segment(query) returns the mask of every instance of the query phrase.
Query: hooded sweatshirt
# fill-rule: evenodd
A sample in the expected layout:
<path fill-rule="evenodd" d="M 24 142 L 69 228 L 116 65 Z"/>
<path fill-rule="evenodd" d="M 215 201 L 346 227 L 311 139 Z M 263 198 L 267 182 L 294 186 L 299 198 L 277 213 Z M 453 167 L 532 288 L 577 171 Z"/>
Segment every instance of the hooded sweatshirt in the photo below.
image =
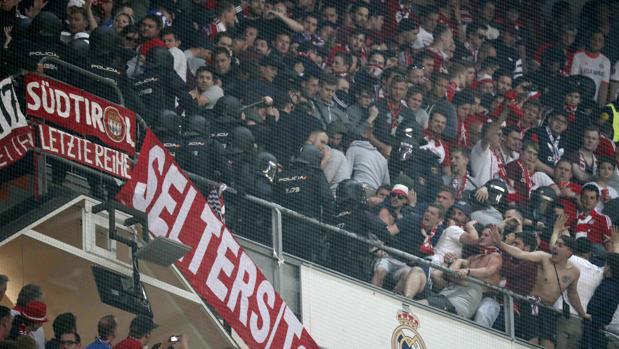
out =
<path fill-rule="evenodd" d="M 390 184 L 387 159 L 368 141 L 362 140 L 357 140 L 352 142 L 346 154 L 346 157 L 352 169 L 352 176 L 351 178 L 370 187 L 375 190 L 380 186 L 384 184 Z"/>

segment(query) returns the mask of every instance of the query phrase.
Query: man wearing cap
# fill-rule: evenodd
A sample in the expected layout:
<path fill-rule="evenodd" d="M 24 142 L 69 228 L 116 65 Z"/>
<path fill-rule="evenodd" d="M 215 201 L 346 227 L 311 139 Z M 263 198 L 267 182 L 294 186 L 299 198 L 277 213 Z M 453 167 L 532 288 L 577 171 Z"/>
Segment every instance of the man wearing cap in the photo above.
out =
<path fill-rule="evenodd" d="M 42 328 L 43 324 L 48 321 L 47 316 L 47 308 L 46 304 L 40 301 L 34 300 L 28 303 L 25 307 L 19 307 L 19 313 L 16 314 L 13 320 L 11 332 L 8 338 L 13 340 L 22 335 L 26 335 L 32 337 L 37 343 L 37 347 L 41 349 L 45 348 L 44 337 L 42 344 L 38 342 L 36 337 L 38 330 Z"/>
<path fill-rule="evenodd" d="M 148 344 L 150 340 L 151 332 L 159 326 L 153 322 L 153 319 L 144 315 L 139 315 L 133 319 L 130 326 L 128 337 L 114 346 L 114 349 L 142 349 Z"/>
<path fill-rule="evenodd" d="M 410 213 L 392 223 L 387 219 L 383 220 L 387 225 L 389 236 L 387 244 L 419 257 L 432 256 L 433 252 L 433 246 L 437 239 L 444 213 L 444 209 L 439 204 L 429 204 L 422 216 Z M 425 296 L 423 292 L 426 288 L 429 275 L 429 267 L 418 265 L 410 266 L 405 262 L 388 255 L 381 251 L 377 251 L 379 257 L 374 264 L 374 273 L 372 277 L 372 283 L 377 286 L 382 287 L 384 281 L 387 276 L 391 277 L 397 282 L 394 291 L 407 297 L 413 298 L 418 295 Z M 402 187 L 402 192 L 396 192 L 396 196 L 400 196 L 399 200 L 405 201 Z"/>
<path fill-rule="evenodd" d="M 10 313 L 15 317 L 21 315 L 25 308 L 33 301 L 37 301 L 41 302 L 44 298 L 43 292 L 40 286 L 33 284 L 28 284 L 23 286 L 18 295 L 15 307 Z M 39 325 L 39 327 L 30 333 L 30 336 L 36 340 L 38 349 L 45 349 L 45 332 L 43 327 Z"/>
<path fill-rule="evenodd" d="M 574 239 L 568 236 L 559 236 L 559 232 L 555 230 L 551 239 L 551 253 L 541 251 L 525 252 L 514 246 L 509 245 L 502 241 L 502 236 L 496 227 L 491 229 L 492 238 L 499 249 L 516 258 L 532 262 L 538 265 L 536 282 L 531 293 L 532 297 L 537 297 L 544 306 L 538 306 L 534 304 L 530 307 L 523 307 L 520 311 L 530 311 L 532 315 L 530 324 L 525 332 L 525 338 L 534 344 L 539 344 L 546 348 L 554 348 L 554 343 L 556 339 L 556 326 L 558 314 L 553 310 L 545 308 L 545 306 L 552 306 L 561 296 L 562 291 L 567 290 L 567 298 L 578 314 L 583 319 L 588 320 L 592 317 L 585 312 L 580 300 L 577 287 L 581 272 L 568 260 L 573 254 L 575 247 Z"/>
<path fill-rule="evenodd" d="M 448 218 L 449 220 L 449 226 L 441 233 L 434 249 L 434 255 L 431 257 L 434 263 L 442 264 L 448 252 L 452 257 L 459 258 L 462 256 L 462 249 L 465 244 L 474 245 L 478 242 L 479 236 L 475 227 L 476 221 L 471 221 L 470 216 L 472 212 L 471 206 L 466 201 L 459 201 L 451 207 Z"/>

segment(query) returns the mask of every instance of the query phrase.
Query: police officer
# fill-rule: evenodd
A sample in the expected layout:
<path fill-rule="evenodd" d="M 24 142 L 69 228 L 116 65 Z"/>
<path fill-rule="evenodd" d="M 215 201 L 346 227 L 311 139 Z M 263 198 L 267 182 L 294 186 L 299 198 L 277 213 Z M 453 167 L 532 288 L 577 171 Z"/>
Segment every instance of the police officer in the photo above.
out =
<path fill-rule="evenodd" d="M 62 79 L 63 73 L 56 64 L 49 63 L 39 66 L 38 62 L 45 57 L 54 57 L 63 60 L 66 56 L 66 49 L 59 39 L 62 28 L 62 23 L 58 17 L 51 12 L 43 11 L 36 16 L 32 21 L 28 33 L 28 37 L 13 46 L 16 50 L 16 54 L 19 61 L 16 62 L 19 68 L 31 71 L 37 71 L 44 72 L 53 77 Z"/>
<path fill-rule="evenodd" d="M 503 217 L 501 211 L 503 205 L 508 191 L 506 184 L 499 179 L 492 179 L 487 182 L 481 187 L 475 191 L 465 191 L 462 197 L 472 205 L 474 211 L 471 215 L 471 219 L 478 221 L 481 225 L 494 224 L 498 224 L 503 221 Z"/>
<path fill-rule="evenodd" d="M 110 79 L 116 83 L 123 95 L 127 107 L 141 115 L 145 115 L 145 109 L 144 105 L 138 97 L 127 77 L 124 67 L 125 62 L 119 57 L 117 43 L 118 37 L 115 31 L 111 28 L 103 26 L 99 26 L 90 34 L 87 58 L 74 63 L 87 70 L 102 77 Z M 86 79 L 81 81 L 79 86 L 98 96 L 106 99 L 115 103 L 119 103 L 117 95 L 113 88 L 95 81 Z"/>
<path fill-rule="evenodd" d="M 144 66 L 144 73 L 138 76 L 134 83 L 134 87 L 143 103 L 147 109 L 144 117 L 149 125 L 154 124 L 155 121 L 164 110 L 175 110 L 175 104 L 176 98 L 178 98 L 180 107 L 189 115 L 195 113 L 198 107 L 188 92 L 184 82 L 173 69 L 174 58 L 167 49 L 162 47 L 154 47 L 148 52 Z"/>
<path fill-rule="evenodd" d="M 532 192 L 530 204 L 522 207 L 525 220 L 523 224 L 532 226 L 532 229 L 541 233 L 542 240 L 549 241 L 552 233 L 552 229 L 556 215 L 553 209 L 558 198 L 556 192 L 550 187 L 539 187 Z"/>
<path fill-rule="evenodd" d="M 176 113 L 172 111 L 164 111 L 161 115 L 157 123 L 152 127 L 155 134 L 172 156 L 178 159 L 178 154 L 182 151 L 183 141 L 181 134 L 181 124 L 180 119 Z M 185 168 L 182 164 L 181 167 Z"/>
<path fill-rule="evenodd" d="M 374 223 L 368 218 L 368 214 L 366 210 L 367 204 L 367 199 L 362 184 L 352 179 L 348 179 L 339 183 L 336 192 L 336 213 L 332 223 L 340 228 L 359 235 L 362 237 L 368 238 Z M 333 269 L 348 275 L 364 281 L 369 281 L 371 256 L 368 245 L 359 241 L 334 232 L 328 232 L 329 250 L 328 266 Z"/>
<path fill-rule="evenodd" d="M 229 178 L 229 174 L 226 170 L 226 164 L 227 162 L 223 146 L 218 142 L 210 138 L 210 124 L 204 116 L 195 114 L 188 117 L 187 130 L 180 141 L 182 145 L 178 153 L 176 158 L 181 167 L 185 170 L 214 181 L 224 181 L 225 178 Z"/>
<path fill-rule="evenodd" d="M 256 159 L 251 186 L 247 193 L 268 201 L 273 201 L 273 186 L 278 170 L 278 160 L 271 153 L 265 152 L 259 152 Z M 268 246 L 271 244 L 271 214 L 270 209 L 250 202 L 246 202 L 243 223 L 240 233 L 253 240 Z"/>
<path fill-rule="evenodd" d="M 275 185 L 275 201 L 281 205 L 304 215 L 322 221 L 330 221 L 334 213 L 333 199 L 328 183 L 320 167 L 321 153 L 315 146 L 307 144 L 302 149 L 293 162 L 291 166 L 280 173 Z M 319 227 L 285 216 L 283 220 L 284 232 L 283 238 L 284 250 L 307 260 L 317 262 L 323 260 L 322 238 Z"/>
<path fill-rule="evenodd" d="M 396 178 L 403 173 L 414 181 L 417 194 L 418 202 L 430 202 L 435 198 L 438 191 L 442 186 L 441 167 L 437 157 L 431 151 L 420 149 L 420 136 L 418 133 L 418 127 L 413 127 L 412 123 L 417 123 L 414 119 L 399 126 L 396 132 L 396 136 L 397 142 L 391 153 L 389 164 L 389 170 L 391 178 Z"/>
<path fill-rule="evenodd" d="M 212 113 L 208 115 L 212 123 L 211 136 L 227 148 L 230 144 L 232 139 L 231 134 L 233 129 L 243 125 L 242 118 L 243 120 L 242 104 L 238 98 L 226 95 L 218 99 L 213 109 Z"/>

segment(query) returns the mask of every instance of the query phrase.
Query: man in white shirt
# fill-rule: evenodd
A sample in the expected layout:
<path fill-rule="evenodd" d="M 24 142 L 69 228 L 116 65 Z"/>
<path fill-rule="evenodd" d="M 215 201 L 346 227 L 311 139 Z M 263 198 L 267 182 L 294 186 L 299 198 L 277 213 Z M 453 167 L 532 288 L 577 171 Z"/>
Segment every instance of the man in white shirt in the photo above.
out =
<path fill-rule="evenodd" d="M 419 29 L 416 40 L 412 45 L 413 49 L 423 49 L 431 45 L 434 39 L 432 34 L 437 24 L 438 24 L 439 16 L 438 7 L 431 5 L 429 5 L 424 7 L 420 13 L 420 15 L 423 19 Z"/>
<path fill-rule="evenodd" d="M 611 70 L 611 64 L 609 59 L 601 52 L 604 47 L 604 34 L 601 32 L 595 32 L 591 34 L 590 40 L 585 51 L 580 51 L 574 54 L 571 68 L 570 75 L 581 75 L 589 77 L 595 82 L 596 90 L 595 98 L 600 105 L 605 105 L 608 101 L 608 88 Z"/>
<path fill-rule="evenodd" d="M 506 180 L 507 176 L 505 168 L 506 164 L 501 152 L 501 136 L 500 123 L 485 124 L 482 128 L 481 138 L 473 148 L 471 152 L 471 166 L 475 182 L 482 187 L 488 180 L 498 178 Z"/>
<path fill-rule="evenodd" d="M 184 82 L 186 82 L 187 74 L 187 58 L 182 50 L 178 49 L 181 43 L 177 36 L 171 29 L 170 27 L 163 30 L 162 34 L 162 38 L 165 44 L 169 51 L 172 55 L 174 59 L 174 69 Z"/>

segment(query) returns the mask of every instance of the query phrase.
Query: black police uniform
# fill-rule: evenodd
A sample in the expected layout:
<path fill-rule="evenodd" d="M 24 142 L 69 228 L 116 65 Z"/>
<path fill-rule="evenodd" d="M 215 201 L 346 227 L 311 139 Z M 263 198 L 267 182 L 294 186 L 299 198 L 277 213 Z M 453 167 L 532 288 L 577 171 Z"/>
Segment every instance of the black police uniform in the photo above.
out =
<path fill-rule="evenodd" d="M 143 116 L 149 125 L 154 124 L 159 115 L 165 110 L 176 110 L 175 105 L 176 98 L 178 98 L 180 107 L 189 114 L 194 114 L 197 110 L 197 106 L 188 92 L 184 82 L 173 69 L 173 57 L 166 48 L 157 47 L 150 50 L 148 55 L 146 64 L 144 66 L 145 72 L 136 78 L 134 83 L 134 87 L 143 103 L 146 107 L 146 112 Z"/>
<path fill-rule="evenodd" d="M 290 168 L 283 170 L 278 178 L 274 190 L 276 203 L 309 217 L 325 221 L 330 220 L 333 214 L 333 198 L 326 179 L 318 164 L 313 166 L 306 162 L 297 159 Z M 310 261 L 319 261 L 322 257 L 322 252 L 320 229 L 313 225 L 284 216 L 283 221 L 283 239 L 284 251 L 288 252 Z"/>

